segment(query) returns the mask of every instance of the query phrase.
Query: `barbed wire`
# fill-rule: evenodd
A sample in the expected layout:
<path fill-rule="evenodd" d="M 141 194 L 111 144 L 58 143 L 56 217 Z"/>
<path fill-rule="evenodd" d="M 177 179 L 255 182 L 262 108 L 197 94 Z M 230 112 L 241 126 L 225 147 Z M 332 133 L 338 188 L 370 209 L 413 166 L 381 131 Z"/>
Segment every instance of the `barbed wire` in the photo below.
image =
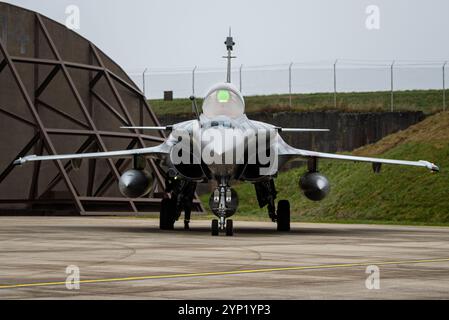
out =
<path fill-rule="evenodd" d="M 352 67 L 363 68 L 383 68 L 390 67 L 394 61 L 394 68 L 402 67 L 431 68 L 441 67 L 449 60 L 429 60 L 419 60 L 401 59 L 397 60 L 375 59 L 337 59 L 335 60 L 328 60 L 294 61 L 287 63 L 256 65 L 249 65 L 241 64 L 232 68 L 232 72 L 239 72 L 242 68 L 246 71 L 268 71 L 295 69 L 327 69 L 332 68 L 335 62 L 339 68 L 347 68 Z M 165 75 L 188 74 L 192 73 L 194 68 L 196 73 L 209 73 L 222 72 L 224 67 L 179 66 L 174 67 L 141 67 L 142 71 L 146 69 L 146 73 Z M 142 72 L 134 71 L 138 69 L 136 68 L 131 72 L 127 72 L 131 76 L 137 76 L 142 75 Z"/>

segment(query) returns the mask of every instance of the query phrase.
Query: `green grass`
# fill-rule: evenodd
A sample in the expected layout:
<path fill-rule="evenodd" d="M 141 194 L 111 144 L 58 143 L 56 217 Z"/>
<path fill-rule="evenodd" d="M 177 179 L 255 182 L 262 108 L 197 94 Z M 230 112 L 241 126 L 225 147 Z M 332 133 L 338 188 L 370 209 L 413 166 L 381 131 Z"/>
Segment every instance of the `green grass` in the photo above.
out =
<path fill-rule="evenodd" d="M 377 143 L 356 150 L 351 154 L 410 160 L 427 160 L 435 163 L 441 167 L 440 174 L 433 174 L 424 169 L 400 166 L 384 165 L 381 174 L 374 174 L 369 164 L 324 160 L 319 163 L 320 172 L 328 177 L 332 189 L 330 195 L 320 203 L 308 200 L 300 193 L 298 182 L 301 175 L 305 173 L 305 168 L 297 168 L 280 174 L 276 181 L 278 192 L 278 199 L 289 199 L 291 203 L 292 221 L 362 223 L 413 224 L 432 225 L 449 225 L 449 160 L 449 112 L 443 112 L 429 117 L 424 121 L 405 130 L 386 137 Z M 237 215 L 240 219 L 253 220 L 267 220 L 266 210 L 258 207 L 253 184 L 242 183 L 235 186 L 240 198 L 240 206 Z M 201 199 L 207 203 L 208 196 L 204 195 Z"/>
<path fill-rule="evenodd" d="M 371 112 L 390 111 L 390 92 L 354 92 L 352 93 L 339 93 L 337 97 L 337 108 L 334 107 L 334 101 L 333 94 L 329 93 L 297 94 L 292 96 L 292 106 L 289 105 L 289 95 L 249 96 L 245 97 L 246 105 L 246 112 L 249 114 L 257 112 L 307 111 L 337 110 L 351 112 Z M 409 91 L 398 91 L 394 93 L 394 102 L 396 111 L 422 111 L 427 114 L 432 114 L 442 110 L 442 90 L 413 90 Z M 176 99 L 172 101 L 154 100 L 149 101 L 153 109 L 157 115 L 174 114 L 191 114 L 191 102 L 187 99 Z M 197 103 L 201 107 L 202 101 L 200 98 Z M 449 99 L 449 90 L 447 94 Z"/>

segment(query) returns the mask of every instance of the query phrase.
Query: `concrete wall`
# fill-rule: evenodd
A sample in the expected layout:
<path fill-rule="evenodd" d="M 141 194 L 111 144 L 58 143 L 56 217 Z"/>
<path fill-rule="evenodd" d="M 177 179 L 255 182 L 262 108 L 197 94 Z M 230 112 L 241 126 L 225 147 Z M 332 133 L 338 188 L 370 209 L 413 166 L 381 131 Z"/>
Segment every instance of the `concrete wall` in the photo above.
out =
<path fill-rule="evenodd" d="M 286 128 L 326 128 L 332 130 L 328 133 L 283 133 L 284 140 L 295 147 L 315 150 L 325 152 L 330 152 L 351 151 L 364 145 L 373 143 L 392 133 L 405 129 L 412 125 L 422 121 L 425 117 L 422 112 L 396 112 L 374 113 L 349 113 L 334 111 L 326 112 L 308 112 L 294 113 L 290 112 L 272 113 L 264 113 L 252 114 L 248 116 L 250 119 L 269 123 Z M 159 120 L 163 125 L 167 125 L 192 119 L 192 117 L 168 115 L 170 116 L 159 116 Z"/>

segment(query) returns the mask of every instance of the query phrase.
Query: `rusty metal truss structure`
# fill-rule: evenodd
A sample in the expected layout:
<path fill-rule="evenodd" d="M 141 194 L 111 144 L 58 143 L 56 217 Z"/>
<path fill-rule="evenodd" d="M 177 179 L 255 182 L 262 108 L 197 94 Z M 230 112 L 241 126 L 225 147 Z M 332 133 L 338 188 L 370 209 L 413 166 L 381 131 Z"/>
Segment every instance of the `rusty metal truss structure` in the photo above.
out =
<path fill-rule="evenodd" d="M 137 130 L 120 131 L 119 126 L 152 125 L 159 126 L 159 122 L 142 93 L 121 68 L 90 42 L 64 26 L 37 13 L 4 3 L 0 4 L 0 214 L 24 214 L 135 215 L 158 211 L 160 202 L 164 194 L 164 178 L 159 166 L 155 161 L 148 159 L 147 167 L 155 177 L 152 191 L 148 198 L 136 199 L 125 198 L 118 192 L 117 183 L 122 173 L 132 166 L 131 159 L 108 159 L 88 160 L 77 167 L 71 162 L 38 163 L 29 166 L 15 167 L 13 161 L 28 154 L 46 154 L 79 153 L 148 147 L 164 142 L 164 132 L 159 132 L 155 135 L 147 135 Z M 203 211 L 200 201 L 196 198 L 194 202 L 194 211 Z"/>

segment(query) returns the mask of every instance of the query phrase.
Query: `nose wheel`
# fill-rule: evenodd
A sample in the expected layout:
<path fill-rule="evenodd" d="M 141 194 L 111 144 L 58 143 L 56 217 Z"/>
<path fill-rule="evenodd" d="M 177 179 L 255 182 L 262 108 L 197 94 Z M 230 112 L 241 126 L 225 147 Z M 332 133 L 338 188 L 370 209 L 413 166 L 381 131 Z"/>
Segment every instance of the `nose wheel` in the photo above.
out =
<path fill-rule="evenodd" d="M 233 220 L 227 220 L 226 223 L 226 236 L 233 236 L 234 234 L 233 224 Z"/>
<path fill-rule="evenodd" d="M 218 236 L 220 233 L 220 231 L 224 231 L 227 237 L 228 236 L 233 236 L 234 234 L 233 224 L 233 220 L 230 219 L 225 221 L 224 223 L 220 223 L 218 219 L 213 219 L 211 225 L 211 232 L 212 236 Z"/>
<path fill-rule="evenodd" d="M 235 213 L 238 206 L 238 198 L 237 193 L 233 189 L 229 187 L 228 182 L 228 177 L 222 177 L 219 185 L 211 195 L 209 202 L 210 207 L 212 211 L 219 219 L 212 220 L 211 229 L 212 236 L 218 236 L 220 232 L 224 232 L 228 236 L 233 236 L 234 232 L 233 227 L 233 221 L 225 218 L 232 216 Z"/>
<path fill-rule="evenodd" d="M 218 236 L 219 234 L 219 224 L 217 219 L 213 219 L 215 220 L 212 220 L 211 229 L 212 232 L 212 236 Z"/>

